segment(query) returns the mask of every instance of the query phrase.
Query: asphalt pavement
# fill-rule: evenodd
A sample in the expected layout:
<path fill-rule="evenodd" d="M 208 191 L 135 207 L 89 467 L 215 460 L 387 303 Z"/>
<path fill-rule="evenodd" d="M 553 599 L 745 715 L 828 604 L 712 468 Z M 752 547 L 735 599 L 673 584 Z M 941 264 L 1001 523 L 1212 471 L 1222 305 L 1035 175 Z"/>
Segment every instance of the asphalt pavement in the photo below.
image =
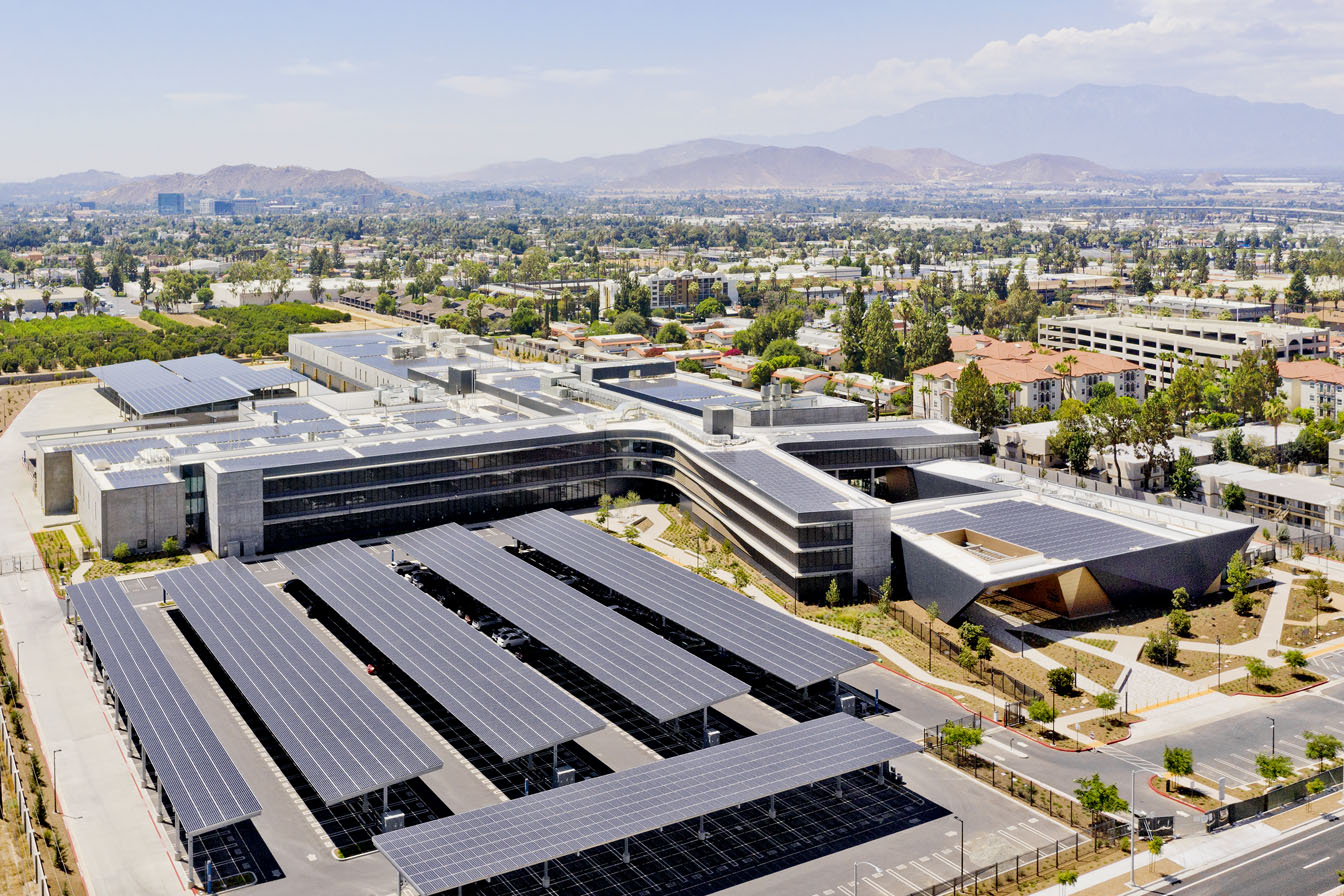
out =
<path fill-rule="evenodd" d="M 1313 896 L 1330 890 L 1339 884 L 1338 874 L 1344 867 L 1344 823 L 1337 817 L 1320 828 L 1309 830 L 1287 842 L 1275 843 L 1206 869 L 1179 875 L 1177 880 L 1164 885 L 1147 887 L 1148 892 L 1189 896 L 1224 896 L 1229 893 L 1248 894 L 1274 894 L 1278 896 Z"/>

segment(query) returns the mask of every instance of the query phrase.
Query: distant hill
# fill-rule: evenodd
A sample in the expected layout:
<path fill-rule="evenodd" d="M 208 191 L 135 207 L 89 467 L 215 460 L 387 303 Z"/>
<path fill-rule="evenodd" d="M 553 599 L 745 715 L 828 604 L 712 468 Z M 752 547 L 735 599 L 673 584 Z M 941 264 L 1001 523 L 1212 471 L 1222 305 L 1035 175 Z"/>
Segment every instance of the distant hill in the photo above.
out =
<path fill-rule="evenodd" d="M 756 145 L 710 138 L 669 145 L 639 152 L 597 157 L 586 156 L 559 163 L 545 158 L 494 164 L 450 177 L 448 181 L 497 186 L 510 185 L 589 186 L 640 176 L 663 168 L 704 159 L 740 153 L 755 148 Z M 416 185 L 415 181 L 404 181 L 409 185 Z"/>
<path fill-rule="evenodd" d="M 207 197 L 230 198 L 238 195 L 261 198 L 290 197 L 312 198 L 367 193 L 380 195 L 409 193 L 357 169 L 317 170 L 295 166 L 269 167 L 246 164 L 217 167 L 203 174 L 178 173 L 137 178 L 101 191 L 90 197 L 101 205 L 116 206 L 142 206 L 152 204 L 160 192 L 180 192 L 189 197 Z"/>
<path fill-rule="evenodd" d="M 30 182 L 0 183 L 0 202 L 43 202 L 67 200 L 110 188 L 127 181 L 127 178 L 117 173 L 90 169 L 83 172 L 71 173 L 38 179 Z"/>
<path fill-rule="evenodd" d="M 662 168 L 647 174 L 617 182 L 613 186 L 618 189 L 649 190 L 738 189 L 813 189 L 854 185 L 889 184 L 898 182 L 900 175 L 888 166 L 818 147 L 783 148 L 779 147 L 763 147 L 731 155 L 714 157 Z"/>
<path fill-rule="evenodd" d="M 870 146 L 848 154 L 849 155 L 888 166 L 900 174 L 903 180 L 913 183 L 950 181 L 954 182 L 974 180 L 988 176 L 987 166 L 980 165 L 941 149 L 934 148 L 892 149 Z"/>
<path fill-rule="evenodd" d="M 1019 183 L 1037 185 L 1057 185 L 1090 184 L 1109 182 L 1124 182 L 1137 183 L 1143 180 L 1138 176 L 1108 168 L 1079 157 L 1045 154 L 1032 154 L 988 167 L 990 181 L 996 183 Z"/>
<path fill-rule="evenodd" d="M 942 147 L 951 153 L 981 160 L 988 148 L 1002 158 L 1048 153 L 1073 155 L 1126 171 L 1175 169 L 1206 170 L 1317 168 L 1340 169 L 1343 165 L 1338 148 L 1344 144 L 1344 116 L 1302 104 L 1254 102 L 1234 97 L 1221 97 L 1173 87 L 1080 85 L 1055 96 L 1023 94 L 954 98 L 926 102 L 900 113 L 875 116 L 837 130 L 755 140 L 783 146 L 821 145 L 846 153 L 863 147 L 915 145 Z"/>

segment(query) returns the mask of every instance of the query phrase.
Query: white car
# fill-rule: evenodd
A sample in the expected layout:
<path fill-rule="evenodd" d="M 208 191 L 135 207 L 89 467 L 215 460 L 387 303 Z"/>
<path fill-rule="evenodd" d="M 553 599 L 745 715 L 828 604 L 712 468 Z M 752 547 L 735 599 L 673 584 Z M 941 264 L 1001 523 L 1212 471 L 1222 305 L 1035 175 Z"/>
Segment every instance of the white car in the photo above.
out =
<path fill-rule="evenodd" d="M 495 642 L 500 646 L 506 648 L 512 648 L 526 645 L 530 640 L 529 636 L 517 629 L 506 628 L 499 631 L 493 636 Z"/>

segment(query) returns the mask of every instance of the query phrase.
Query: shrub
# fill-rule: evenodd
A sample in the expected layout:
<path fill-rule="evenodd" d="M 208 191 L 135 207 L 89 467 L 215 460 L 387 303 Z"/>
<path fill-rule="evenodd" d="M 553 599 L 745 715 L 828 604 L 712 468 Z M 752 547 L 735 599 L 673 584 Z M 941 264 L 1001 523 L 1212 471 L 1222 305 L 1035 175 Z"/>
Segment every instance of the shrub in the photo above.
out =
<path fill-rule="evenodd" d="M 1305 668 L 1309 662 L 1307 657 L 1300 649 L 1290 649 L 1283 654 L 1283 658 L 1286 665 L 1296 671 L 1299 671 Z"/>
<path fill-rule="evenodd" d="M 1068 694 L 1073 692 L 1076 682 L 1076 675 L 1073 669 L 1061 666 L 1047 670 L 1047 679 L 1050 690 L 1056 694 Z"/>
<path fill-rule="evenodd" d="M 1248 616 L 1252 614 L 1255 608 L 1255 599 L 1251 594 L 1243 592 L 1238 592 L 1233 595 L 1231 602 L 1234 612 L 1242 616 Z"/>
<path fill-rule="evenodd" d="M 176 556 L 181 550 L 179 541 L 176 536 L 169 535 L 162 543 L 161 548 L 162 553 L 169 556 Z"/>
<path fill-rule="evenodd" d="M 1057 712 L 1051 705 L 1042 699 L 1037 699 L 1030 704 L 1028 708 L 1028 717 L 1041 724 L 1052 724 L 1057 717 Z"/>
<path fill-rule="evenodd" d="M 981 625 L 971 622 L 964 622 L 958 629 L 958 634 L 963 644 L 968 647 L 976 648 L 981 638 L 986 636 L 985 630 Z"/>
<path fill-rule="evenodd" d="M 1116 707 L 1118 703 L 1118 696 L 1113 692 L 1108 691 L 1096 695 L 1094 699 L 1097 707 L 1107 712 L 1113 711 Z"/>
<path fill-rule="evenodd" d="M 1164 752 L 1164 768 L 1169 774 L 1179 776 L 1190 776 L 1193 772 L 1193 754 L 1189 748 L 1173 747 L 1165 747 Z"/>
<path fill-rule="evenodd" d="M 1179 643 L 1176 637 L 1169 632 L 1151 632 L 1147 637 L 1147 642 L 1144 649 L 1150 662 L 1158 665 L 1169 666 L 1176 664 L 1178 653 Z"/>
<path fill-rule="evenodd" d="M 112 556 L 115 561 L 121 563 L 125 563 L 131 558 L 131 551 L 129 545 L 124 542 L 120 542 L 113 548 Z"/>
<path fill-rule="evenodd" d="M 1185 610 L 1178 607 L 1172 609 L 1168 615 L 1168 625 L 1170 630 L 1175 636 L 1183 638 L 1189 637 L 1191 630 L 1191 618 L 1189 613 Z"/>

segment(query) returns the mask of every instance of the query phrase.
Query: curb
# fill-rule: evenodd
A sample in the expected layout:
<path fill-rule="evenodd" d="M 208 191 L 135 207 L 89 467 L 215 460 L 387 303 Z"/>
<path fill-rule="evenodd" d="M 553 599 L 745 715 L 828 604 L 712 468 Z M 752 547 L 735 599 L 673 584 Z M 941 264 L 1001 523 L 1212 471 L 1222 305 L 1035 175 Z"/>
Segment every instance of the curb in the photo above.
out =
<path fill-rule="evenodd" d="M 1231 692 L 1217 692 L 1226 694 L 1228 696 L 1247 696 L 1265 699 L 1273 699 L 1285 697 L 1300 693 L 1325 684 L 1330 680 L 1326 677 L 1322 677 L 1321 680 L 1308 684 L 1290 691 L 1273 694 L 1242 692 L 1243 691 Z"/>
<path fill-rule="evenodd" d="M 1204 814 L 1211 810 L 1206 810 L 1191 803 L 1158 789 L 1154 786 L 1154 782 L 1159 781 L 1160 775 L 1152 775 L 1147 782 L 1149 789 L 1154 793 L 1159 796 L 1187 807 L 1194 810 L 1199 813 Z"/>

